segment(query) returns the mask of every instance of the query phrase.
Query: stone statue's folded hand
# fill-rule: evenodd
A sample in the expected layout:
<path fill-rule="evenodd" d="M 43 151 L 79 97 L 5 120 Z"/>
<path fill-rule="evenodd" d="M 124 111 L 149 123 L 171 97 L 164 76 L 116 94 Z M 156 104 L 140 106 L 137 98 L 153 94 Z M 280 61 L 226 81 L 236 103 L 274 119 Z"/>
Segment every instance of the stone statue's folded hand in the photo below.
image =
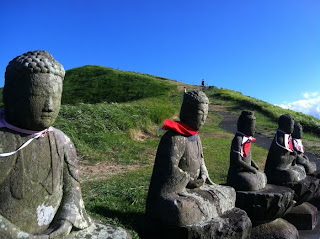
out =
<path fill-rule="evenodd" d="M 201 187 L 204 183 L 204 179 L 202 178 L 198 179 L 190 180 L 188 184 L 187 183 L 187 188 L 191 189 L 196 188 L 197 188 Z"/>
<path fill-rule="evenodd" d="M 258 165 L 254 164 L 252 165 L 258 172 L 259 170 L 259 169 Z"/>
<path fill-rule="evenodd" d="M 297 157 L 297 152 L 295 151 L 291 152 L 290 151 L 290 155 L 295 156 L 293 157 Z"/>
<path fill-rule="evenodd" d="M 49 236 L 47 237 L 50 238 L 66 238 L 67 234 L 68 236 L 72 228 L 72 224 L 69 221 L 65 220 L 60 220 L 55 222 L 43 233 Z"/>
<path fill-rule="evenodd" d="M 206 184 L 210 185 L 214 185 L 214 184 L 210 178 L 207 173 L 203 174 L 202 173 L 201 177 L 204 181 Z"/>

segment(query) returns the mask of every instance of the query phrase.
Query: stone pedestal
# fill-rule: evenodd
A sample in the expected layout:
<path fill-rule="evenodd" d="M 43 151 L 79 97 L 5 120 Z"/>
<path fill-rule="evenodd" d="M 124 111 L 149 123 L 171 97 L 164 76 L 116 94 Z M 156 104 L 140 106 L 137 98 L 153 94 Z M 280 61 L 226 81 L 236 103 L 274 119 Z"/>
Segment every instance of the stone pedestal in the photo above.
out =
<path fill-rule="evenodd" d="M 316 207 L 317 207 L 318 210 L 320 210 L 320 191 L 319 189 L 312 199 L 308 201 L 310 203 Z"/>
<path fill-rule="evenodd" d="M 311 204 L 307 202 L 305 202 L 293 208 L 289 213 L 284 216 L 284 219 L 291 223 L 292 224 L 299 230 L 313 230 L 316 225 L 317 225 L 318 221 L 318 211 L 316 207 Z"/>
<path fill-rule="evenodd" d="M 319 179 L 315 178 L 316 177 L 307 176 L 306 178 L 297 182 L 292 182 L 283 184 L 282 186 L 288 187 L 294 190 L 295 191 L 294 198 L 294 199 L 297 203 L 297 205 L 310 200 L 315 196 L 318 190 L 319 186 Z"/>
<path fill-rule="evenodd" d="M 320 161 L 317 157 L 313 157 L 311 156 L 312 154 L 307 157 L 309 157 L 309 161 L 315 163 L 317 170 L 314 172 L 308 175 L 311 176 L 312 176 L 320 179 Z M 314 154 L 313 156 L 315 156 Z"/>
<path fill-rule="evenodd" d="M 162 238 L 171 239 L 198 239 L 209 238 L 222 239 L 226 238 L 231 239 L 249 239 L 252 225 L 250 220 L 247 215 L 242 209 L 234 208 L 224 214 L 220 217 L 215 218 L 207 222 L 187 226 L 179 227 L 171 227 L 167 225 L 160 224 L 147 218 L 144 219 L 142 224 L 139 230 L 139 236 L 143 239 L 164 239 Z"/>
<path fill-rule="evenodd" d="M 117 239 L 130 239 L 132 238 L 130 234 L 122 228 L 110 225 L 107 225 L 98 223 L 94 223 L 88 228 L 84 230 L 76 231 L 71 232 L 69 236 L 66 238 L 71 239 L 104 239 L 108 238 Z"/>
<path fill-rule="evenodd" d="M 271 221 L 277 218 L 281 217 L 287 212 L 291 210 L 294 205 L 294 192 L 292 189 L 285 187 L 267 184 L 265 188 L 257 191 L 237 191 L 236 202 L 236 206 L 246 211 L 248 215 L 254 224 L 263 222 L 267 221 Z"/>
<path fill-rule="evenodd" d="M 270 222 L 261 224 L 256 226 L 252 228 L 251 237 L 251 239 L 297 239 L 299 238 L 299 234 L 297 229 L 290 223 L 283 219 L 279 218 Z"/>

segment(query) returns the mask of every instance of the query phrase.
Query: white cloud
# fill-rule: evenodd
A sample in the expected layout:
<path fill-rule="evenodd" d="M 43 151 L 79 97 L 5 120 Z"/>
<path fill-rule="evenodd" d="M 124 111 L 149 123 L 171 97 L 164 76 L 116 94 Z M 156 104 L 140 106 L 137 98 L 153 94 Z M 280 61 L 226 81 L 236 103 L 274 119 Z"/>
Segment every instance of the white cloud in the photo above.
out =
<path fill-rule="evenodd" d="M 303 94 L 303 95 L 305 99 L 300 100 L 289 103 L 277 105 L 279 106 L 286 109 L 290 109 L 295 111 L 304 113 L 315 117 L 319 119 L 320 119 L 320 96 L 318 96 L 318 92 L 309 92 Z"/>
<path fill-rule="evenodd" d="M 307 99 L 311 98 L 315 98 L 318 94 L 318 92 L 305 92 L 304 94 L 303 92 L 303 97 Z"/>

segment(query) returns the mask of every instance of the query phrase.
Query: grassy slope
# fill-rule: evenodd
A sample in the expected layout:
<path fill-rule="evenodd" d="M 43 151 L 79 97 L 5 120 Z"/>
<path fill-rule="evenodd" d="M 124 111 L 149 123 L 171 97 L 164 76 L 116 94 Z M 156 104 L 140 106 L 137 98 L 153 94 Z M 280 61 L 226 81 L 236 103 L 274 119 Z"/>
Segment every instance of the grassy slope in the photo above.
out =
<path fill-rule="evenodd" d="M 163 81 L 157 80 L 150 76 L 132 72 L 127 72 L 99 66 L 88 65 L 81 67 L 72 69 L 67 71 L 64 82 L 64 90 L 61 103 L 66 104 L 91 103 L 114 102 L 125 102 L 151 97 L 165 95 L 173 86 Z"/>

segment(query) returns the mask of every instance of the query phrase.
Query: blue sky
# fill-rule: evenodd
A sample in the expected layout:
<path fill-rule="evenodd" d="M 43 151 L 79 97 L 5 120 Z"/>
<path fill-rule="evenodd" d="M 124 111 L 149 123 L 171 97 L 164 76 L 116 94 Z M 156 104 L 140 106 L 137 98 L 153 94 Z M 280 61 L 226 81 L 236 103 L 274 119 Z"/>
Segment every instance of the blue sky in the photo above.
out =
<path fill-rule="evenodd" d="M 0 88 L 4 83 L 4 72 L 9 61 L 15 57 L 30 50 L 47 50 L 67 69 L 91 64 L 157 75 L 192 84 L 200 84 L 202 77 L 207 84 L 239 91 L 245 94 L 275 104 L 301 111 L 320 117 L 320 78 L 320 2 L 315 0 L 294 1 L 290 0 L 247 1 L 233 0 L 220 1 L 216 0 L 199 1 L 189 0 L 104 0 L 24 1 L 17 0 L 13 1 L 0 1 L 0 48 L 1 52 L 0 65 Z"/>

